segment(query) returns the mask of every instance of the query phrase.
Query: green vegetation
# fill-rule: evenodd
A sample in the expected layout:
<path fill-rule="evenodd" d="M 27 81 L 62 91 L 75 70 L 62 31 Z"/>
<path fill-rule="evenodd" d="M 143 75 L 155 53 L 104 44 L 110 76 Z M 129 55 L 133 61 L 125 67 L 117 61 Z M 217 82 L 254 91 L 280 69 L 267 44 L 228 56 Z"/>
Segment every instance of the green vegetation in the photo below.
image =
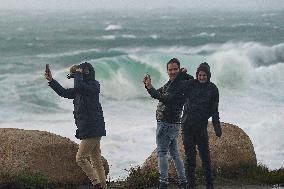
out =
<path fill-rule="evenodd" d="M 1 183 L 0 188 L 11 189 L 43 189 L 47 188 L 49 184 L 48 179 L 44 174 L 40 173 L 32 173 L 29 171 L 22 171 L 22 172 L 14 176 L 12 176 L 6 173 L 0 173 L 2 174 L 0 175 L 3 179 Z"/>
<path fill-rule="evenodd" d="M 241 165 L 230 166 L 232 167 L 221 168 L 217 169 L 214 173 L 217 182 L 224 182 L 224 181 L 241 183 L 248 184 L 277 184 L 284 183 L 284 168 L 279 169 L 277 170 L 271 171 L 265 166 L 261 164 L 260 165 L 244 164 L 239 164 Z"/>
<path fill-rule="evenodd" d="M 214 180 L 216 184 L 223 185 L 235 185 L 244 184 L 267 185 L 275 185 L 284 183 L 284 168 L 276 170 L 270 171 L 267 167 L 263 165 L 242 164 L 239 165 L 228 167 L 219 168 L 213 171 Z M 139 167 L 132 168 L 128 171 L 129 173 L 128 177 L 123 181 L 117 181 L 111 185 L 127 188 L 133 188 L 137 189 L 155 186 L 157 186 L 158 181 L 159 177 L 159 173 L 155 170 L 151 169 L 143 169 Z M 202 169 L 196 169 L 196 178 L 197 184 L 204 184 L 204 177 Z M 170 182 L 176 184 L 176 180 L 174 178 L 170 178 Z"/>
<path fill-rule="evenodd" d="M 127 178 L 124 180 L 120 180 L 113 182 L 110 183 L 111 186 L 117 188 L 124 188 L 139 189 L 143 189 L 148 187 L 155 186 L 158 184 L 159 177 L 159 173 L 157 170 L 151 169 L 143 169 L 139 166 L 132 168 L 129 169 L 131 170 L 126 170 L 129 174 Z"/>

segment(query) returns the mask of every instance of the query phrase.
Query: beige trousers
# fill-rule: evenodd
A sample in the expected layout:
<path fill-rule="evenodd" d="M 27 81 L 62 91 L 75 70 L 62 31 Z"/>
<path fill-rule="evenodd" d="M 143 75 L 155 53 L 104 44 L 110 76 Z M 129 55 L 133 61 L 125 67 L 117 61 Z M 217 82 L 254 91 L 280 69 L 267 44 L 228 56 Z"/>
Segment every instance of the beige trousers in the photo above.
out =
<path fill-rule="evenodd" d="M 77 163 L 82 169 L 91 181 L 93 185 L 100 183 L 104 187 L 102 188 L 106 188 L 106 179 L 105 172 L 101 158 L 100 142 L 101 138 L 102 137 L 93 137 L 95 138 L 82 139 L 76 156 L 76 161 Z"/>

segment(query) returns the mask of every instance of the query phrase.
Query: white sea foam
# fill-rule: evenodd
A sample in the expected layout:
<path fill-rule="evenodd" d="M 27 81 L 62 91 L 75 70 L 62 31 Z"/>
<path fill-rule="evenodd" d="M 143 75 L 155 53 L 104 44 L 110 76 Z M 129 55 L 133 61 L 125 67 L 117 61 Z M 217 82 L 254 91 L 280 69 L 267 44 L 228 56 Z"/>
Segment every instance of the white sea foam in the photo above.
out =
<path fill-rule="evenodd" d="M 19 27 L 18 26 L 17 31 L 24 31 L 24 28 L 23 27 Z"/>
<path fill-rule="evenodd" d="M 115 40 L 116 38 L 116 36 L 114 35 L 104 35 L 99 38 L 97 39 L 106 40 Z"/>
<path fill-rule="evenodd" d="M 201 33 L 193 35 L 191 36 L 194 37 L 215 37 L 216 35 L 216 33 L 212 33 L 202 32 Z"/>
<path fill-rule="evenodd" d="M 236 23 L 238 24 L 233 24 L 232 27 L 237 27 L 250 26 L 255 26 L 255 24 L 253 23 Z"/>
<path fill-rule="evenodd" d="M 155 34 L 149 36 L 154 39 L 158 39 L 159 36 Z"/>
<path fill-rule="evenodd" d="M 276 15 L 275 13 L 265 13 L 267 14 L 262 14 L 262 17 L 272 17 Z"/>
<path fill-rule="evenodd" d="M 209 25 L 206 27 L 211 28 L 216 28 L 218 26 L 214 25 Z"/>
<path fill-rule="evenodd" d="M 138 38 L 134 35 L 128 34 L 123 34 L 122 36 L 123 38 L 127 38 L 131 39 Z"/>
<path fill-rule="evenodd" d="M 108 25 L 105 29 L 106 31 L 117 30 L 121 30 L 122 28 L 122 26 L 120 25 Z"/>

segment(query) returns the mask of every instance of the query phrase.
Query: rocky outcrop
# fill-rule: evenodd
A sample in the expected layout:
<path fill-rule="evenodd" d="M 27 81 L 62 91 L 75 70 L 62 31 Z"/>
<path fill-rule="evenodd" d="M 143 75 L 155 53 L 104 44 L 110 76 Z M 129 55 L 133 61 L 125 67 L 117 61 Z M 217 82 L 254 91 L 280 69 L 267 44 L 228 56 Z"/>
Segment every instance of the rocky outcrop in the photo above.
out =
<path fill-rule="evenodd" d="M 243 164 L 252 164 L 257 165 L 256 157 L 253 145 L 249 137 L 243 130 L 236 126 L 231 124 L 225 123 L 221 123 L 223 133 L 221 138 L 216 137 L 214 131 L 211 121 L 208 126 L 209 140 L 211 159 L 213 169 L 216 169 L 220 167 L 228 167 Z M 157 159 L 156 150 L 154 150 L 151 155 L 147 159 L 141 168 L 145 169 L 157 170 Z M 169 176 L 173 178 L 177 178 L 176 172 L 172 160 L 170 162 Z M 182 137 L 180 134 L 179 139 L 179 147 L 181 154 L 181 156 L 184 160 L 184 151 L 183 146 Z M 197 153 L 197 167 L 201 167 L 201 161 Z"/>
<path fill-rule="evenodd" d="M 5 175 L 6 178 L 11 178 L 15 177 L 22 172 L 25 171 L 32 173 L 40 173 L 46 176 L 51 183 L 60 184 L 80 184 L 88 182 L 87 178 L 80 168 L 76 163 L 75 157 L 79 146 L 74 142 L 67 138 L 44 131 L 13 129 L 0 128 L 0 175 Z M 103 159 L 105 169 L 107 174 L 110 171 L 106 159 L 102 157 Z M 0 184 L 5 184 L 5 179 L 0 179 Z"/>

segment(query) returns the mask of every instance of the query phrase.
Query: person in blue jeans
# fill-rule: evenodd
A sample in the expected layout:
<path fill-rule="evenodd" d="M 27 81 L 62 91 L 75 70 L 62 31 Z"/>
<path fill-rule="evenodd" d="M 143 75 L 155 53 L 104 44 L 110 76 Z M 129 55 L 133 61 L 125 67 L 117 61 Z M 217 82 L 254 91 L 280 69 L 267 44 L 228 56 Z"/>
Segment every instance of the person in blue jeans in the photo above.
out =
<path fill-rule="evenodd" d="M 143 81 L 148 92 L 152 98 L 159 100 L 157 107 L 156 114 L 157 125 L 156 136 L 157 151 L 158 159 L 158 164 L 160 175 L 159 184 L 158 189 L 166 189 L 168 185 L 168 151 L 174 161 L 180 182 L 179 187 L 181 189 L 186 189 L 187 181 L 185 173 L 184 164 L 180 157 L 177 143 L 178 137 L 179 132 L 181 127 L 181 118 L 184 102 L 185 104 L 185 99 L 184 95 L 179 93 L 179 92 L 183 86 L 177 83 L 173 86 L 170 85 L 180 71 L 180 63 L 178 59 L 174 58 L 167 63 L 167 72 L 169 77 L 169 81 L 162 87 L 156 90 L 152 85 L 150 76 L 148 75 L 145 76 Z M 187 79 L 194 79 L 189 74 Z"/>

